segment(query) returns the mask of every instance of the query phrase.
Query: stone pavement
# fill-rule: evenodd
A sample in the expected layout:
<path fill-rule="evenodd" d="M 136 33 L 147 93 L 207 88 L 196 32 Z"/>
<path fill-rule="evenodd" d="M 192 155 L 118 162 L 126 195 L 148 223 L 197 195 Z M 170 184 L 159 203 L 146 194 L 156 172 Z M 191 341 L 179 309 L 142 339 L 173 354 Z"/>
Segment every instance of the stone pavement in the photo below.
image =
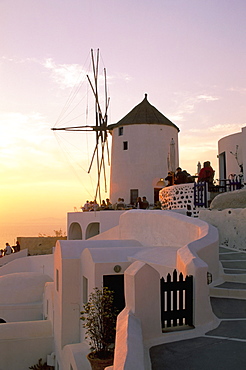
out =
<path fill-rule="evenodd" d="M 220 259 L 224 269 L 224 274 L 225 282 L 211 289 L 213 296 L 217 291 L 218 297 L 211 297 L 211 305 L 216 316 L 221 320 L 219 326 L 215 329 L 208 332 L 203 336 L 195 338 L 155 346 L 150 349 L 150 354 L 152 366 L 152 370 L 229 370 L 233 369 L 238 370 L 246 370 L 246 298 L 245 294 L 246 290 L 246 253 L 242 252 L 232 251 L 224 247 L 220 247 Z M 245 299 L 239 299 L 240 295 Z M 240 275 L 238 280 L 237 275 Z"/>

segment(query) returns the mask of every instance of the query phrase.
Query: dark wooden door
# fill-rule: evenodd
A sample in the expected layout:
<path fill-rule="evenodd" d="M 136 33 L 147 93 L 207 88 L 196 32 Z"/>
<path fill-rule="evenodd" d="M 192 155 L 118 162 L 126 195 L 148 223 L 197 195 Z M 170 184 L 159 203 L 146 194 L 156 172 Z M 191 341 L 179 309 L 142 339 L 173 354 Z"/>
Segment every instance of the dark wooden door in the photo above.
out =
<path fill-rule="evenodd" d="M 103 278 L 103 285 L 104 287 L 108 287 L 110 290 L 114 291 L 114 304 L 116 308 L 120 311 L 122 311 L 125 306 L 124 287 L 124 276 L 125 275 L 122 274 L 118 275 L 104 275 Z"/>

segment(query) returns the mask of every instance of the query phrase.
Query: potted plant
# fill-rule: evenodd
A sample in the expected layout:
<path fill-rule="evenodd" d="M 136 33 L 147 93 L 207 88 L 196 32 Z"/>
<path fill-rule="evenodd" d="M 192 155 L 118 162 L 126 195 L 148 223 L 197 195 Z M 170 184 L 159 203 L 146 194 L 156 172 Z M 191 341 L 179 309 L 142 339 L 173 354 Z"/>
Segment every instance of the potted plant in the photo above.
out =
<path fill-rule="evenodd" d="M 92 370 L 100 370 L 112 365 L 113 363 L 114 345 L 116 328 L 116 321 L 118 312 L 114 305 L 114 292 L 105 287 L 101 289 L 96 287 L 89 296 L 88 302 L 84 305 L 81 318 L 84 321 L 83 326 L 86 330 L 84 338 L 89 339 L 89 343 L 91 351 L 87 356 L 88 359 L 91 365 Z"/>

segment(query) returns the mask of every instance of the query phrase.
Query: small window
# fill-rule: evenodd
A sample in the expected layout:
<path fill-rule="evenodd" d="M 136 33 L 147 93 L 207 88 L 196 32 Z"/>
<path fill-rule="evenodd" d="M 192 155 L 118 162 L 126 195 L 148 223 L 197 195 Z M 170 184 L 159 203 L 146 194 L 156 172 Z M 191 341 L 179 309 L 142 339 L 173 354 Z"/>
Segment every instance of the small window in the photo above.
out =
<path fill-rule="evenodd" d="M 83 302 L 85 305 L 88 301 L 88 280 L 87 278 L 83 276 Z"/>
<path fill-rule="evenodd" d="M 59 291 L 59 271 L 60 270 L 56 269 L 56 290 Z"/>
<path fill-rule="evenodd" d="M 123 127 L 119 127 L 118 130 L 118 135 L 121 136 L 123 135 Z"/>
<path fill-rule="evenodd" d="M 130 189 L 130 204 L 132 204 L 132 205 L 136 203 L 138 196 L 138 189 Z"/>
<path fill-rule="evenodd" d="M 129 142 L 125 141 L 123 143 L 123 150 L 128 150 L 128 143 Z"/>

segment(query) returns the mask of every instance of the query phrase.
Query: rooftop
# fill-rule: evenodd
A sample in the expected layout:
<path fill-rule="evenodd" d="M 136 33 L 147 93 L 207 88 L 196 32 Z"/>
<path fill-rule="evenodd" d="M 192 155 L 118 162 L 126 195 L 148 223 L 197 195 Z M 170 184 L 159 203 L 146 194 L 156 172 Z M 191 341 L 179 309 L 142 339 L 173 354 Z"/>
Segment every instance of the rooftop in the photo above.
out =
<path fill-rule="evenodd" d="M 153 124 L 171 126 L 175 128 L 179 131 L 179 128 L 174 124 L 160 112 L 152 105 L 151 105 L 147 99 L 147 94 L 145 94 L 145 97 L 141 103 L 140 103 L 136 106 L 124 117 L 121 120 L 114 124 L 109 125 L 107 129 L 112 130 L 117 127 L 125 125 L 142 124 Z"/>

